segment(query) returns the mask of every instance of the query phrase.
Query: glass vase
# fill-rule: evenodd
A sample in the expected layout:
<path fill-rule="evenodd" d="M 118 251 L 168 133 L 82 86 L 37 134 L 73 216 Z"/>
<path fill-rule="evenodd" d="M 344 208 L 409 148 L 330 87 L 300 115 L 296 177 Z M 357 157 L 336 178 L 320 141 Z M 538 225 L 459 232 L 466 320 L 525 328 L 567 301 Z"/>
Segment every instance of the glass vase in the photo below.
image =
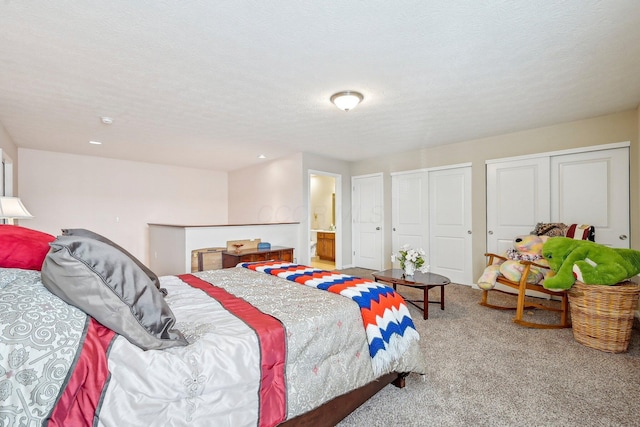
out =
<path fill-rule="evenodd" d="M 405 276 L 413 276 L 415 272 L 415 265 L 411 262 L 405 262 L 403 268 Z"/>

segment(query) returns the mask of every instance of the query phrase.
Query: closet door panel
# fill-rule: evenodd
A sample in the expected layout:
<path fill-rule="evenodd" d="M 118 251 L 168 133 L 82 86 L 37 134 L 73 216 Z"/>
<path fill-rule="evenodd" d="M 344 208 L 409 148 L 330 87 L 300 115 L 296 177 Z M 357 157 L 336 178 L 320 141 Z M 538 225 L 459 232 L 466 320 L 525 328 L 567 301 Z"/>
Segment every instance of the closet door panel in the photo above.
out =
<path fill-rule="evenodd" d="M 486 164 L 487 182 L 487 251 L 494 253 L 502 253 L 513 245 L 512 241 L 515 236 L 529 233 L 537 222 L 548 222 L 550 218 L 549 175 L 549 161 L 548 157 L 536 158 L 490 163 Z"/>
<path fill-rule="evenodd" d="M 407 244 L 414 248 L 421 248 L 429 253 L 428 230 L 429 215 L 428 210 L 428 174 L 425 170 L 412 172 L 400 173 L 392 175 L 392 250 L 395 254 L 402 246 Z M 395 268 L 400 265 L 396 263 Z"/>
<path fill-rule="evenodd" d="M 471 167 L 461 167 L 429 172 L 430 244 L 429 260 L 432 272 L 446 276 L 454 283 L 469 285 L 473 283 L 471 256 L 472 237 L 471 230 Z"/>
<path fill-rule="evenodd" d="M 628 147 L 551 157 L 551 196 L 552 220 L 568 224 L 579 223 L 594 225 L 596 229 L 596 241 L 609 246 L 625 248 L 629 248 L 629 168 Z"/>

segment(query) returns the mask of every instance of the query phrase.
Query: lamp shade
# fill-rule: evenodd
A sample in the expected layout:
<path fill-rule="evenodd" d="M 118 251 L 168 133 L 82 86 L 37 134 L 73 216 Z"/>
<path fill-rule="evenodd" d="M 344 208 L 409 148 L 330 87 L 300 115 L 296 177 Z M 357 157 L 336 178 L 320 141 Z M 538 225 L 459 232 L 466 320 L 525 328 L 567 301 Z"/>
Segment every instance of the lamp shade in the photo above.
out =
<path fill-rule="evenodd" d="M 2 196 L 0 199 L 0 218 L 5 218 L 9 219 L 9 223 L 12 224 L 14 219 L 29 219 L 34 218 L 27 210 L 21 201 L 18 197 L 12 197 Z"/>
<path fill-rule="evenodd" d="M 361 93 L 353 91 L 344 91 L 335 94 L 331 96 L 330 100 L 339 108 L 344 111 L 348 111 L 354 108 L 363 100 L 363 96 Z"/>

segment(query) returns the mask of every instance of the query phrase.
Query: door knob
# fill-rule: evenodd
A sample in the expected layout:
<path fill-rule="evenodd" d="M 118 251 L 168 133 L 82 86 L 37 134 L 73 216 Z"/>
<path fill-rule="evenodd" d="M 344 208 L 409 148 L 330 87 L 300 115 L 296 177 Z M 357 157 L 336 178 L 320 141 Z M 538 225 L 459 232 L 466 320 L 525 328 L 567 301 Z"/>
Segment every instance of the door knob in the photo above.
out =
<path fill-rule="evenodd" d="M 376 230 L 380 230 L 380 227 L 376 227 Z"/>
<path fill-rule="evenodd" d="M 493 234 L 493 231 L 488 231 L 488 234 L 491 235 Z"/>
<path fill-rule="evenodd" d="M 396 228 L 394 226 L 393 231 L 396 231 Z"/>
<path fill-rule="evenodd" d="M 471 232 L 473 231 L 469 230 L 466 232 L 470 235 L 473 233 Z"/>
<path fill-rule="evenodd" d="M 625 240 L 627 239 L 627 235 L 622 234 L 622 235 L 619 236 L 620 241 L 621 240 Z"/>

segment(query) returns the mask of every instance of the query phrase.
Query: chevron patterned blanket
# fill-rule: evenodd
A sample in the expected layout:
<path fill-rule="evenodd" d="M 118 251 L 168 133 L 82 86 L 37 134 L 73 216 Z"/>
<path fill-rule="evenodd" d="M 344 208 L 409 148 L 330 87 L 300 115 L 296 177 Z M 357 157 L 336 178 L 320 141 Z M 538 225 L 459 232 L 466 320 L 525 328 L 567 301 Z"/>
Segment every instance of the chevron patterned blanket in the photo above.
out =
<path fill-rule="evenodd" d="M 369 280 L 292 263 L 276 261 L 254 263 L 243 263 L 239 265 L 245 268 L 283 278 L 301 284 L 344 296 L 351 299 L 359 305 L 368 341 L 369 348 L 374 374 L 380 375 L 390 371 L 393 363 L 405 352 L 411 342 L 420 338 L 416 330 L 404 299 L 389 286 Z"/>

